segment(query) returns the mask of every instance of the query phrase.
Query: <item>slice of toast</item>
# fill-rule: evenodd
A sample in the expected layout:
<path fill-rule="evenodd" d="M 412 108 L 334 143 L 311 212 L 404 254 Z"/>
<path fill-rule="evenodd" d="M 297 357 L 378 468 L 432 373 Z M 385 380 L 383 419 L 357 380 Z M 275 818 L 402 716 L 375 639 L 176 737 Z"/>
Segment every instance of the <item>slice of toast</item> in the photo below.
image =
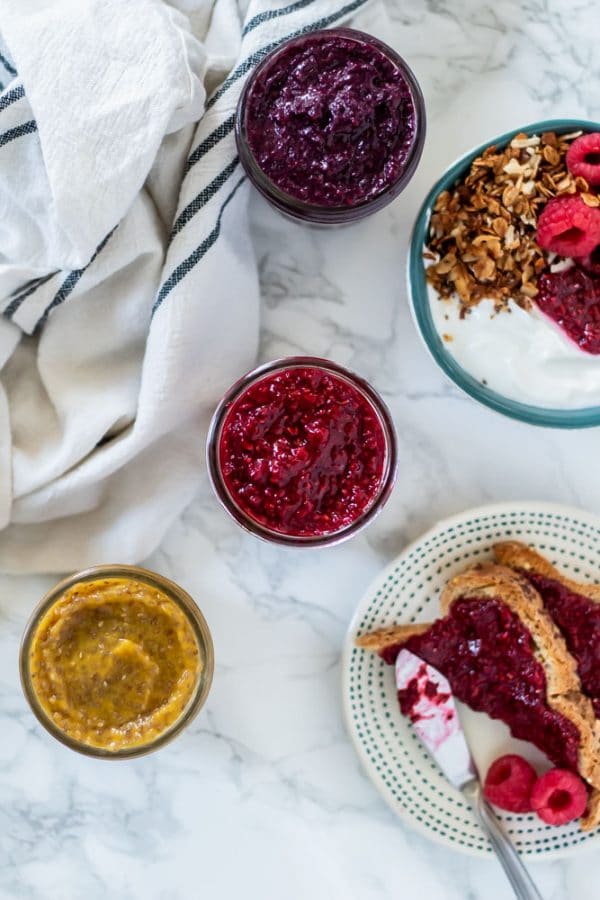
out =
<path fill-rule="evenodd" d="M 446 586 L 440 598 L 442 613 L 447 614 L 454 600 L 484 597 L 499 598 L 517 615 L 531 635 L 534 645 L 534 656 L 543 667 L 546 678 L 546 699 L 548 706 L 567 718 L 578 728 L 580 735 L 578 770 L 582 777 L 594 788 L 586 817 L 582 821 L 582 828 L 591 829 L 600 823 L 600 787 L 600 744 L 598 724 L 590 700 L 582 693 L 575 660 L 568 650 L 564 637 L 544 608 L 542 599 L 536 590 L 520 575 L 503 565 L 483 564 L 452 579 Z"/>
<path fill-rule="evenodd" d="M 544 609 L 541 597 L 527 581 L 504 567 L 491 564 L 483 564 L 455 577 L 446 585 L 440 597 L 440 604 L 443 616 L 448 613 L 453 602 L 458 599 L 481 598 L 500 599 L 516 614 L 532 636 L 535 648 L 534 655 L 543 668 L 546 676 L 548 697 L 552 697 L 580 691 L 575 661 L 568 651 L 563 636 Z"/>
<path fill-rule="evenodd" d="M 496 599 L 505 603 L 531 635 L 534 647 L 534 656 L 543 668 L 546 678 L 546 705 L 574 723 L 580 735 L 578 762 L 579 772 L 592 787 L 600 789 L 600 745 L 594 713 L 589 699 L 581 694 L 575 661 L 568 651 L 562 635 L 544 609 L 541 597 L 525 579 L 507 567 L 488 564 L 475 567 L 452 579 L 446 586 L 441 595 L 442 614 L 446 615 L 456 600 Z M 390 627 L 358 638 L 357 645 L 378 653 L 386 658 L 386 651 L 393 651 L 415 635 L 422 634 L 431 626 L 421 624 Z M 581 824 L 584 829 L 595 827 L 600 821 L 600 791 L 593 790 L 591 795 L 587 813 Z"/>

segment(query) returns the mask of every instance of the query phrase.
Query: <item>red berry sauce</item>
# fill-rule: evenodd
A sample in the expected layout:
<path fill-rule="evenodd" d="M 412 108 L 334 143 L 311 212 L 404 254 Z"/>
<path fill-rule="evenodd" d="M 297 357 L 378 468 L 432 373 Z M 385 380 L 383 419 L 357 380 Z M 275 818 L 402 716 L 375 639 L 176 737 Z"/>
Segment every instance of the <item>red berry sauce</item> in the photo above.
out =
<path fill-rule="evenodd" d="M 600 604 L 570 590 L 560 582 L 532 572 L 521 571 L 542 597 L 545 607 L 563 634 L 570 652 L 576 660 L 583 690 L 592 701 L 596 716 L 600 718 Z"/>
<path fill-rule="evenodd" d="M 378 495 L 386 467 L 386 439 L 382 424 L 373 406 L 360 391 L 342 378 L 320 368 L 304 366 L 280 370 L 253 383 L 235 401 L 225 417 L 219 443 L 219 459 L 223 480 L 235 504 L 254 521 L 273 531 L 292 536 L 309 537 L 332 534 L 352 524 L 370 508 Z"/>
<path fill-rule="evenodd" d="M 481 598 L 455 601 L 448 615 L 436 621 L 425 633 L 411 637 L 405 644 L 387 648 L 381 654 L 386 662 L 393 663 L 402 645 L 440 671 L 448 679 L 454 695 L 473 709 L 505 722 L 515 737 L 532 742 L 556 765 L 577 771 L 578 752 L 580 741 L 579 731 L 571 721 L 548 706 L 546 699 L 546 677 L 541 664 L 534 658 L 532 637 L 518 617 L 501 600 Z"/>
<path fill-rule="evenodd" d="M 600 354 L 600 275 L 587 272 L 578 265 L 574 266 L 561 272 L 547 272 L 542 274 L 538 281 L 538 294 L 535 301 L 541 310 L 561 327 L 572 340 L 583 350 L 591 354 Z"/>

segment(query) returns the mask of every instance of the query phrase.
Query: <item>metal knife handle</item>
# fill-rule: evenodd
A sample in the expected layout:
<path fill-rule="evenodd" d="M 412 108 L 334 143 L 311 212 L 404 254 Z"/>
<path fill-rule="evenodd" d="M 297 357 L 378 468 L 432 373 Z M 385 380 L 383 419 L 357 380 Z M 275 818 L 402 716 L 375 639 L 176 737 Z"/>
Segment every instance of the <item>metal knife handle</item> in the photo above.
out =
<path fill-rule="evenodd" d="M 518 900 L 544 900 L 541 896 L 513 845 L 491 808 L 484 798 L 479 780 L 473 779 L 463 786 L 462 791 L 471 805 L 480 824 L 487 835 L 494 850 L 508 878 Z"/>

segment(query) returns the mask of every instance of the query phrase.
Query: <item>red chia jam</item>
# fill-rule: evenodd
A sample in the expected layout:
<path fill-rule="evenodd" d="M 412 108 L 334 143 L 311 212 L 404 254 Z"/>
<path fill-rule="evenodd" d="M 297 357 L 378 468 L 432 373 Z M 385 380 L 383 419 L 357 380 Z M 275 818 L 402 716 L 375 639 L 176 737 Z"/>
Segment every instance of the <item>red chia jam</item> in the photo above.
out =
<path fill-rule="evenodd" d="M 245 125 L 248 144 L 255 161 L 266 176 L 283 192 L 306 203 L 324 207 L 353 207 L 379 195 L 403 174 L 417 142 L 417 117 L 413 92 L 402 69 L 367 36 L 350 36 L 334 31 L 320 33 L 288 43 L 257 75 L 250 89 L 246 104 Z"/>
<path fill-rule="evenodd" d="M 542 597 L 545 607 L 564 636 L 569 650 L 577 662 L 578 672 L 583 689 L 592 702 L 596 716 L 600 718 L 600 604 L 572 591 L 560 582 L 542 575 L 523 570 L 521 574 L 528 579 Z"/>
<path fill-rule="evenodd" d="M 542 274 L 538 280 L 538 292 L 536 302 L 541 311 L 555 321 L 582 350 L 591 354 L 600 354 L 600 276 L 586 271 L 577 265 L 560 272 L 547 272 Z"/>
<path fill-rule="evenodd" d="M 316 367 L 293 367 L 267 376 L 250 385 L 234 402 L 223 423 L 219 441 L 219 463 L 224 483 L 233 501 L 244 513 L 264 527 L 282 534 L 302 537 L 332 534 L 351 525 L 373 505 L 382 484 L 386 463 L 386 441 L 383 427 L 373 406 L 357 389 L 340 377 Z"/>
<path fill-rule="evenodd" d="M 483 712 L 507 725 L 514 737 L 532 742 L 557 766 L 577 771 L 580 736 L 578 729 L 569 719 L 549 707 L 546 698 L 546 678 L 542 665 L 534 658 L 532 637 L 517 616 L 501 600 L 482 598 L 454 601 L 448 615 L 434 622 L 427 632 L 409 638 L 403 646 L 443 673 L 450 683 L 453 694 L 474 710 Z M 393 663 L 401 646 L 395 646 L 381 652 L 385 662 Z"/>

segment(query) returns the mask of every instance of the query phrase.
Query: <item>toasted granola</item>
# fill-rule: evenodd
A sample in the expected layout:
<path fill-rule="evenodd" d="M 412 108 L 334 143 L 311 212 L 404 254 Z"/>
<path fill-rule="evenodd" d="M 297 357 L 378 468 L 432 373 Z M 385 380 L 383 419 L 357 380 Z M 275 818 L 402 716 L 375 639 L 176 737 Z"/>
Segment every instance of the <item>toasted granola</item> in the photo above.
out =
<path fill-rule="evenodd" d="M 500 149 L 492 145 L 474 160 L 466 177 L 451 190 L 442 192 L 437 199 L 431 216 L 429 238 L 424 256 L 430 263 L 427 268 L 427 279 L 443 299 L 457 294 L 461 304 L 461 316 L 485 298 L 493 301 L 497 311 L 506 309 L 510 299 L 527 310 L 537 293 L 537 278 L 547 266 L 546 257 L 536 242 L 537 217 L 545 203 L 552 197 L 579 192 L 590 206 L 599 202 L 584 179 L 574 177 L 567 169 L 565 159 L 570 144 L 581 132 L 565 135 L 549 132 L 532 136 L 521 133 L 515 136 L 507 147 Z"/>

